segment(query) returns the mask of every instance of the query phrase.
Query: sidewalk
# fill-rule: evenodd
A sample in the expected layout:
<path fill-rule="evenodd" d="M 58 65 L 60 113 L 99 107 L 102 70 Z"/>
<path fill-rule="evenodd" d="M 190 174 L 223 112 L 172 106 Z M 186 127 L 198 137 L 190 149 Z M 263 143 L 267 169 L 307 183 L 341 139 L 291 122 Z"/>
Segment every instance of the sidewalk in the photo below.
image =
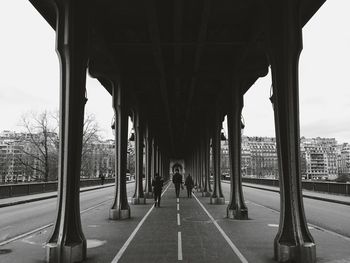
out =
<path fill-rule="evenodd" d="M 108 212 L 112 201 L 103 204 L 81 215 L 83 228 L 88 246 L 86 262 L 92 263 L 99 262 L 177 262 L 181 260 L 185 262 L 245 262 L 268 263 L 273 262 L 273 241 L 278 229 L 279 213 L 257 204 L 248 202 L 249 220 L 234 220 L 225 218 L 227 205 L 209 205 L 209 198 L 201 197 L 199 193 L 195 193 L 196 197 L 188 199 L 183 190 L 177 203 L 172 183 L 163 196 L 160 208 L 154 208 L 152 199 L 148 199 L 147 205 L 130 205 L 132 219 L 120 221 L 112 221 L 108 219 Z M 1 263 L 14 262 L 23 262 L 24 257 L 26 263 L 43 262 L 45 258 L 45 243 L 51 231 L 50 228 L 1 247 L 1 251 L 8 252 L 0 254 Z M 315 228 L 309 228 L 317 245 L 317 262 L 350 262 L 350 255 L 348 251 L 350 242 L 340 237 Z"/>
<path fill-rule="evenodd" d="M 303 189 L 302 191 L 303 193 L 303 197 L 306 198 L 314 199 L 323 201 L 336 203 L 350 206 L 350 197 L 341 195 L 330 194 L 326 193 L 317 192 Z M 261 189 L 274 192 L 278 192 L 279 194 L 279 187 L 262 185 L 259 184 L 243 183 L 243 186 L 253 188 Z M 229 182 L 224 182 L 227 183 Z"/>
<path fill-rule="evenodd" d="M 53 191 L 55 192 L 50 192 L 37 194 L 27 195 L 15 197 L 7 198 L 0 199 L 0 208 L 3 207 L 11 206 L 26 203 L 38 201 L 57 197 L 57 191 Z M 80 192 L 84 192 L 114 186 L 114 182 L 110 184 L 101 185 L 85 187 L 80 189 Z"/>

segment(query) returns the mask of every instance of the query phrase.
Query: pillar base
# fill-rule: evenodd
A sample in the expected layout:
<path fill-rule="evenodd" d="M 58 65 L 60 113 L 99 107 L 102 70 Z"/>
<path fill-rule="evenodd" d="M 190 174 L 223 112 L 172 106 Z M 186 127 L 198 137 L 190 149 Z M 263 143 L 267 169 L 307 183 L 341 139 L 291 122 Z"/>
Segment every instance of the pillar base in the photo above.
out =
<path fill-rule="evenodd" d="M 128 219 L 130 218 L 130 208 L 128 209 L 121 210 L 119 209 L 110 209 L 109 214 L 109 219 L 113 220 L 117 220 Z"/>
<path fill-rule="evenodd" d="M 83 241 L 83 242 L 70 245 L 66 245 L 60 248 L 58 247 L 57 243 L 48 243 L 46 246 L 46 262 L 51 263 L 68 262 L 66 263 L 80 262 L 86 259 L 86 252 L 87 248 L 86 245 L 86 241 Z"/>
<path fill-rule="evenodd" d="M 135 205 L 140 204 L 146 204 L 146 198 L 144 197 L 134 197 L 131 199 L 131 203 Z"/>
<path fill-rule="evenodd" d="M 223 197 L 210 197 L 210 204 L 216 204 L 220 205 L 221 204 L 225 204 L 225 198 Z"/>
<path fill-rule="evenodd" d="M 227 212 L 227 218 L 234 219 L 243 220 L 247 220 L 248 218 L 248 210 L 246 209 L 229 209 L 228 207 Z"/>
<path fill-rule="evenodd" d="M 144 192 L 144 195 L 146 199 L 153 199 L 154 197 L 153 192 Z"/>
<path fill-rule="evenodd" d="M 207 191 L 205 192 L 204 190 L 202 193 L 202 197 L 210 197 L 211 195 L 211 193 Z"/>
<path fill-rule="evenodd" d="M 290 244 L 282 243 L 276 243 L 275 241 L 275 259 L 279 262 L 290 262 L 311 263 L 315 263 L 316 261 L 316 247 L 315 243 L 305 243 L 298 246 Z"/>

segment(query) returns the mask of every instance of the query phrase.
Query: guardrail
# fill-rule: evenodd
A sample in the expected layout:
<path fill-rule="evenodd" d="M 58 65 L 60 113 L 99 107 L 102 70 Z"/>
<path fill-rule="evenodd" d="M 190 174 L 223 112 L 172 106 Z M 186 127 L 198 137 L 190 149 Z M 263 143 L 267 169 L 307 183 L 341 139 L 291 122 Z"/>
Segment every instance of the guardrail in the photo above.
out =
<path fill-rule="evenodd" d="M 302 187 L 303 189 L 312 191 L 328 193 L 333 194 L 345 195 L 350 196 L 350 184 L 348 183 L 327 182 L 309 181 L 302 181 Z M 279 186 L 279 180 L 274 179 L 246 178 L 242 178 L 242 182 L 257 184 L 280 187 Z"/>
<path fill-rule="evenodd" d="M 56 180 L 52 182 L 44 182 L 26 183 L 10 184 L 0 185 L 0 199 L 5 198 L 21 196 L 33 194 L 43 193 L 57 191 L 57 186 L 58 184 Z M 85 187 L 97 185 L 101 185 L 101 179 L 82 179 L 80 182 L 80 187 Z M 104 182 L 105 184 L 114 182 L 116 178 L 105 178 Z"/>

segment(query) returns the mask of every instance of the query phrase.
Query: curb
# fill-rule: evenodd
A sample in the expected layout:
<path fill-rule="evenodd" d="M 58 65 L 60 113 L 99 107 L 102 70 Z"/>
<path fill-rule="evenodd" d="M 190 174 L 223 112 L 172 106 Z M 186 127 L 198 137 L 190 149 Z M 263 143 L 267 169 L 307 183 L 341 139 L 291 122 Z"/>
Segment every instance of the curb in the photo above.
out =
<path fill-rule="evenodd" d="M 12 202 L 1 204 L 0 203 L 0 208 L 17 205 L 27 203 L 33 202 L 40 201 L 57 197 L 57 193 L 55 194 L 49 195 L 47 196 L 34 198 L 23 200 Z M 82 188 L 80 191 L 81 193 L 105 188 L 112 187 L 114 186 L 113 182 L 112 184 L 103 186 L 86 189 Z M 132 182 L 128 182 L 126 183 L 130 183 Z"/>
<path fill-rule="evenodd" d="M 322 197 L 314 196 L 306 194 L 303 194 L 303 197 L 306 198 L 312 199 L 329 202 L 334 203 L 336 203 L 344 205 L 350 206 L 350 202 L 349 202 L 338 200 L 331 199 Z M 273 189 L 269 189 L 261 187 L 255 186 L 247 185 L 243 183 L 242 185 L 246 187 L 258 189 L 267 191 L 279 193 L 281 191 Z"/>

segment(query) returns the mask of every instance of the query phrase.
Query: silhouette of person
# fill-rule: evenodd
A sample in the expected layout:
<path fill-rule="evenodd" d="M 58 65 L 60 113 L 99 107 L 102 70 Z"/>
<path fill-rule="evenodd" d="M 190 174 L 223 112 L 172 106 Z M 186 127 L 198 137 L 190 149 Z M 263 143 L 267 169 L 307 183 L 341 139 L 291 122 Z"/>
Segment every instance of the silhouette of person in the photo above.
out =
<path fill-rule="evenodd" d="M 164 182 L 162 178 L 160 177 L 158 173 L 156 173 L 155 177 L 152 181 L 152 185 L 153 189 L 155 203 L 154 205 L 156 208 L 158 203 L 158 207 L 160 207 L 161 195 L 162 190 Z"/>
<path fill-rule="evenodd" d="M 187 191 L 187 196 L 188 198 L 192 198 L 192 191 L 194 184 L 193 180 L 190 174 L 188 174 L 187 178 L 186 176 L 185 184 Z"/>
<path fill-rule="evenodd" d="M 178 169 L 176 169 L 174 174 L 172 180 L 175 186 L 175 191 L 177 199 L 178 198 L 180 193 L 180 186 L 181 186 L 183 182 L 182 181 L 182 175 L 180 174 Z"/>

